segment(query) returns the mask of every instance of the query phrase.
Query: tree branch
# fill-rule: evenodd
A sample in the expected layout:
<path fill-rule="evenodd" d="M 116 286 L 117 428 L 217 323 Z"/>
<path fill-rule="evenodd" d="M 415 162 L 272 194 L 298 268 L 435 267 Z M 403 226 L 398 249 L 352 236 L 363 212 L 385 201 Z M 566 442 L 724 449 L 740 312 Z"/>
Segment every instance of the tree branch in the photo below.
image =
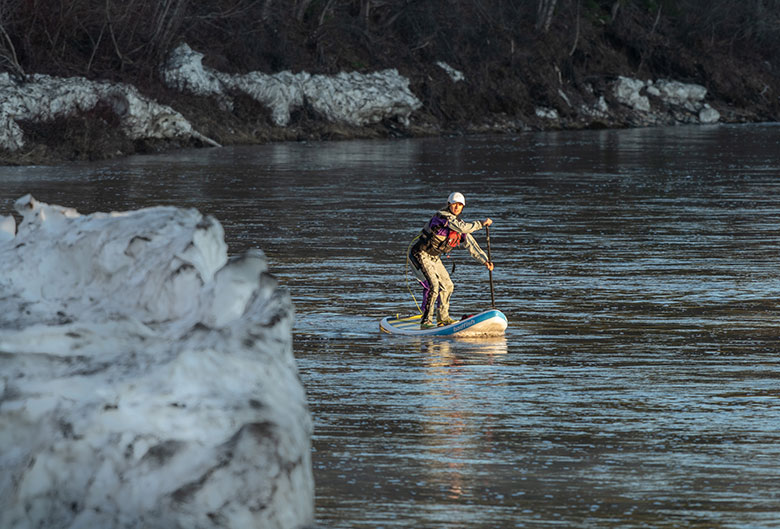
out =
<path fill-rule="evenodd" d="M 1 59 L 8 64 L 14 74 L 21 78 L 23 80 L 27 78 L 23 68 L 19 63 L 15 48 L 12 41 L 3 24 L 0 22 L 0 33 L 2 36 L 2 42 L 0 45 L 0 59 Z"/>
<path fill-rule="evenodd" d="M 569 54 L 570 57 L 575 53 L 578 43 L 580 32 L 580 7 L 581 1 L 577 0 L 576 19 L 576 26 L 574 42 Z"/>

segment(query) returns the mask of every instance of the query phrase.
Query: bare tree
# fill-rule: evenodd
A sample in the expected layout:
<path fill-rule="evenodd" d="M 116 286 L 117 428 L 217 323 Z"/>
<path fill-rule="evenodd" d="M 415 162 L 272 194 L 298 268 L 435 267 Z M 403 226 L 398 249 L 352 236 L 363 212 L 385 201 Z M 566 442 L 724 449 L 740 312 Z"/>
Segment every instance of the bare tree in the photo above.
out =
<path fill-rule="evenodd" d="M 621 4 L 621 0 L 616 0 L 613 4 L 611 8 L 611 13 L 610 22 L 614 22 L 617 17 Z"/>
<path fill-rule="evenodd" d="M 557 4 L 557 0 L 538 0 L 537 11 L 537 18 L 535 26 L 537 30 L 540 30 L 546 33 L 548 32 L 551 24 L 553 15 Z"/>
<path fill-rule="evenodd" d="M 659 3 L 657 12 L 655 20 L 647 40 L 648 40 L 648 44 L 647 49 L 642 52 L 639 64 L 637 68 L 637 72 L 640 72 L 644 64 L 646 59 L 652 54 L 652 39 L 661 18 L 662 8 L 662 3 Z"/>
<path fill-rule="evenodd" d="M 0 65 L 4 65 L 14 75 L 23 80 L 26 76 L 25 72 L 19 61 L 13 41 L 6 28 L 6 24 L 9 17 L 9 13 L 15 8 L 10 2 L 2 1 L 0 4 Z"/>
<path fill-rule="evenodd" d="M 576 0 L 576 27 L 574 41 L 571 49 L 568 56 L 572 56 L 575 52 L 578 44 L 580 33 L 580 8 L 581 0 Z"/>
<path fill-rule="evenodd" d="M 0 22 L 0 64 L 6 65 L 13 74 L 23 79 L 26 77 L 24 70 L 20 64 L 13 43 L 2 22 Z"/>
<path fill-rule="evenodd" d="M 161 0 L 159 3 L 155 2 L 156 8 L 152 16 L 151 22 L 154 29 L 150 39 L 152 46 L 152 53 L 157 60 L 169 49 L 185 20 L 188 4 L 188 0 Z"/>

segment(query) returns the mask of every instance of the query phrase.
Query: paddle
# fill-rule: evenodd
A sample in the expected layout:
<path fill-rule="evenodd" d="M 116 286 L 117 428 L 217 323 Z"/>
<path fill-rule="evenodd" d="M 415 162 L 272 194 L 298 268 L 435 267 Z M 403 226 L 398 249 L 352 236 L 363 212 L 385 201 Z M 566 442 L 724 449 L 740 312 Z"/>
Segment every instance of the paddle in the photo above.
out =
<path fill-rule="evenodd" d="M 492 274 L 492 270 L 489 269 L 489 278 L 491 298 L 491 307 L 495 309 L 494 289 L 493 282 Z M 488 261 L 492 263 L 490 244 L 490 235 L 489 226 L 486 226 L 487 246 Z"/>

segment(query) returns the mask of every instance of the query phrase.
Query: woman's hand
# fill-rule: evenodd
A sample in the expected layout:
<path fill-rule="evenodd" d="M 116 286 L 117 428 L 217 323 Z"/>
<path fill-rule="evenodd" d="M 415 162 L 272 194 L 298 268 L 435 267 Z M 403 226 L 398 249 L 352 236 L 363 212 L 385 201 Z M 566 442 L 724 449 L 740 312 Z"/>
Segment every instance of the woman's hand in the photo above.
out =
<path fill-rule="evenodd" d="M 483 226 L 488 226 L 492 225 L 493 222 L 492 219 L 488 218 L 484 221 L 482 222 Z"/>
<path fill-rule="evenodd" d="M 491 262 L 486 262 L 485 264 L 488 269 L 488 270 L 493 271 L 494 267 L 494 264 Z"/>

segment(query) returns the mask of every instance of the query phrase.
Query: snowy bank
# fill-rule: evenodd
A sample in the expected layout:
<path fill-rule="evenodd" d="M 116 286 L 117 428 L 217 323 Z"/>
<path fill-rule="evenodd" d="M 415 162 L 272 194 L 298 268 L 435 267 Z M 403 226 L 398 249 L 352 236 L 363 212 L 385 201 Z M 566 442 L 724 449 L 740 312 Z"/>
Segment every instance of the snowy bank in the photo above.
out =
<path fill-rule="evenodd" d="M 382 134 L 420 136 L 447 133 L 499 133 L 532 130 L 664 126 L 684 124 L 709 124 L 742 120 L 742 113 L 723 106 L 724 116 L 709 103 L 705 86 L 664 79 L 646 80 L 601 74 L 584 83 L 568 83 L 557 67 L 557 84 L 532 90 L 519 79 L 517 87 L 524 100 L 491 101 L 493 88 L 440 60 L 416 70 L 414 84 L 425 104 L 410 89 L 411 81 L 394 68 L 370 73 L 348 72 L 324 75 L 297 72 L 228 74 L 203 65 L 204 55 L 182 43 L 157 67 L 163 93 L 173 108 L 143 97 L 137 89 L 127 84 L 30 74 L 22 83 L 0 72 L 0 157 L 11 163 L 48 163 L 51 158 L 94 159 L 160 148 L 157 142 L 128 142 L 124 140 L 163 140 L 173 146 L 236 143 L 377 136 Z M 55 127 L 51 131 L 37 125 L 72 117 L 83 118 L 65 124 L 70 127 L 84 127 L 86 133 L 62 136 Z M 40 145 L 25 145 L 24 129 L 44 137 Z M 107 134 L 103 143 L 101 131 L 116 126 L 124 135 Z M 293 113 L 302 111 L 307 118 L 292 122 Z M 212 137 L 199 133 L 184 115 Z M 259 110 L 248 98 L 265 107 Z M 724 101 L 711 99 L 715 107 Z M 476 98 L 480 90 L 489 92 Z"/>
<path fill-rule="evenodd" d="M 313 480 L 310 456 L 311 419 L 292 352 L 292 306 L 288 293 L 268 274 L 265 256 L 257 250 L 229 260 L 220 223 L 195 211 L 165 206 L 121 213 L 81 215 L 73 209 L 40 203 L 28 195 L 18 200 L 15 207 L 23 219 L 17 230 L 11 217 L 0 218 L 0 404 L 0 528 L 15 529 L 38 527 L 77 528 L 298 528 L 313 524 Z"/>
<path fill-rule="evenodd" d="M 81 77 L 60 78 L 37 74 L 31 76 L 23 83 L 16 82 L 8 73 L 0 73 L 0 93 L 4 94 L 0 102 L 0 147 L 9 151 L 15 151 L 24 147 L 24 136 L 18 122 L 25 121 L 43 123 L 88 112 L 102 105 L 118 117 L 121 129 L 130 139 L 195 139 L 215 147 L 217 143 L 196 131 L 182 115 L 168 106 L 160 104 L 141 95 L 136 88 L 126 84 L 91 81 Z"/>
<path fill-rule="evenodd" d="M 344 72 L 331 76 L 284 72 L 271 75 L 255 71 L 244 75 L 231 75 L 208 68 L 202 64 L 203 54 L 193 50 L 185 43 L 174 50 L 161 72 L 162 79 L 169 87 L 196 95 L 213 97 L 226 108 L 232 108 L 231 93 L 243 93 L 271 109 L 273 122 L 279 126 L 286 126 L 290 119 L 290 112 L 307 104 L 329 121 L 338 122 L 359 126 L 375 123 L 387 118 L 397 119 L 407 126 L 412 112 L 421 107 L 421 103 L 409 89 L 409 81 L 393 69 L 367 74 Z"/>

